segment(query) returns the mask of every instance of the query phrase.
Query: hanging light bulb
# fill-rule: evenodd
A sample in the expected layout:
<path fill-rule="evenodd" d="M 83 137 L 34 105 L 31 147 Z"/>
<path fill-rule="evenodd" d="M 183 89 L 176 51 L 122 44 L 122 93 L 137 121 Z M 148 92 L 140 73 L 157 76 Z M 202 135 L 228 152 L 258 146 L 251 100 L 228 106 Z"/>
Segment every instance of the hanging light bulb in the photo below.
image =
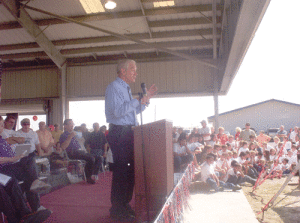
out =
<path fill-rule="evenodd" d="M 116 8 L 116 2 L 112 0 L 106 0 L 105 3 L 105 8 L 110 10 Z"/>

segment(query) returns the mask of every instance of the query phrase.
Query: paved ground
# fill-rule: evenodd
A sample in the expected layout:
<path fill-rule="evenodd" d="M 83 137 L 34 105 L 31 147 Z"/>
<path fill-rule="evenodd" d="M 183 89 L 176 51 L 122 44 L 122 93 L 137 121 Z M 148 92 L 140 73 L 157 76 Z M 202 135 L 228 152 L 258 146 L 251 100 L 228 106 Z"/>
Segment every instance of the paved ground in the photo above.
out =
<path fill-rule="evenodd" d="M 191 195 L 189 202 L 192 211 L 187 210 L 184 215 L 185 223 L 195 223 L 199 222 L 210 223 L 258 223 L 255 215 L 243 192 L 243 191 L 234 192 L 228 191 L 213 193 L 196 193 Z"/>

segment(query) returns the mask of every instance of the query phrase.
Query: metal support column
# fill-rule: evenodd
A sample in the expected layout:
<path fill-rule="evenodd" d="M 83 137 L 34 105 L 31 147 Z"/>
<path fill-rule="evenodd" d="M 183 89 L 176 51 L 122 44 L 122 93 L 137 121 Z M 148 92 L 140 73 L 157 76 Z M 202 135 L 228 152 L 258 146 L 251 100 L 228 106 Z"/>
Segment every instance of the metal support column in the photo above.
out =
<path fill-rule="evenodd" d="M 219 127 L 219 114 L 218 94 L 219 90 L 218 75 L 218 69 L 216 69 L 213 71 L 214 79 L 214 104 L 215 118 L 214 127 L 216 131 Z M 217 45 L 216 21 L 217 12 L 216 7 L 216 0 L 213 0 L 212 7 L 213 17 L 212 15 L 213 27 L 213 58 L 216 62 L 217 58 Z"/>

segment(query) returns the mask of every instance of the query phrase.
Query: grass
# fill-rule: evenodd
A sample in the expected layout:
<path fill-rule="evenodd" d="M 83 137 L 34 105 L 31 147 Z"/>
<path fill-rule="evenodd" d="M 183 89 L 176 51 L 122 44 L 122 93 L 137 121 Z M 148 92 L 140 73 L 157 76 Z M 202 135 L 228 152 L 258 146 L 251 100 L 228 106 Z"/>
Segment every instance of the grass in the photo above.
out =
<path fill-rule="evenodd" d="M 257 216 L 257 219 L 262 223 L 300 223 L 300 188 L 298 182 L 299 177 L 293 177 L 292 179 L 279 196 L 275 201 L 273 206 L 271 206 L 262 214 L 257 215 L 262 209 L 271 199 L 278 191 L 285 182 L 286 178 L 267 180 L 261 185 L 256 189 L 255 193 L 252 193 L 252 186 L 244 186 L 243 191 L 254 212 Z"/>

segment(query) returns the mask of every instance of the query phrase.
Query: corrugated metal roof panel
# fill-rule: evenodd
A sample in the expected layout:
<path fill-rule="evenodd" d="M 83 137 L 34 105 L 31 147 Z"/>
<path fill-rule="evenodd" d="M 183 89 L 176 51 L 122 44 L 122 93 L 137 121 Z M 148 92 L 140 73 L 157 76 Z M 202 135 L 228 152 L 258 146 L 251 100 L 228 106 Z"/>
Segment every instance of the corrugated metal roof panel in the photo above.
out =
<path fill-rule="evenodd" d="M 4 45 L 15 44 L 25 43 L 34 42 L 34 39 L 23 29 L 15 29 L 11 30 L 0 30 L 0 37 L 1 35 L 0 41 L 0 45 Z"/>

